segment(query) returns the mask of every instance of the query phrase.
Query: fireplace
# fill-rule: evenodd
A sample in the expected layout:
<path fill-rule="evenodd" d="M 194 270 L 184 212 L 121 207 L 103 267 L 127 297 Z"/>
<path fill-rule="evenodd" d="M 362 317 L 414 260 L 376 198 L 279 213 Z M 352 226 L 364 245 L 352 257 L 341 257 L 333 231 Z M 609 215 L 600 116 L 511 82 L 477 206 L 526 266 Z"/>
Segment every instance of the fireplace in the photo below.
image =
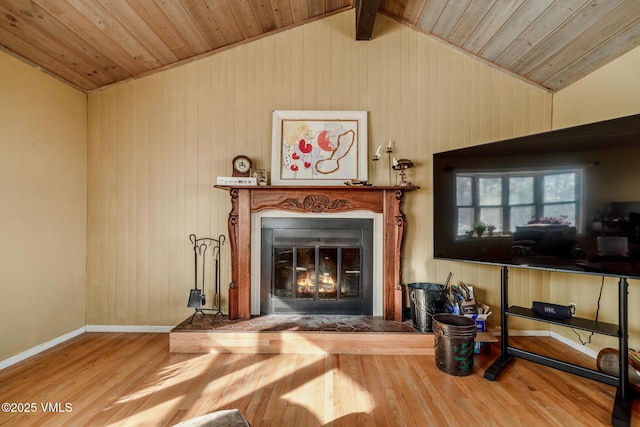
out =
<path fill-rule="evenodd" d="M 308 218 L 300 217 L 268 218 L 261 219 L 261 249 L 260 314 L 373 314 L 372 260 L 373 256 L 373 220 L 350 218 Z"/>
<path fill-rule="evenodd" d="M 322 215 L 334 216 L 366 212 L 378 217 L 379 230 L 375 231 L 374 240 L 379 239 L 380 261 L 375 263 L 374 272 L 380 270 L 380 285 L 377 291 L 375 277 L 373 301 L 374 316 L 380 315 L 386 320 L 404 321 L 405 305 L 404 296 L 405 290 L 402 280 L 401 256 L 405 222 L 401 207 L 404 194 L 420 187 L 374 186 L 355 187 L 341 186 L 306 187 L 298 186 L 215 186 L 230 191 L 231 209 L 228 220 L 229 236 L 231 251 L 231 282 L 229 286 L 229 316 L 230 320 L 251 318 L 254 305 L 259 312 L 260 302 L 260 286 L 261 276 L 253 277 L 254 264 L 261 265 L 257 260 L 261 258 L 260 245 L 255 243 L 256 236 L 260 235 L 260 225 L 253 224 L 252 218 L 267 212 L 282 211 L 297 217 L 308 217 Z M 380 313 L 375 312 L 379 305 Z"/>

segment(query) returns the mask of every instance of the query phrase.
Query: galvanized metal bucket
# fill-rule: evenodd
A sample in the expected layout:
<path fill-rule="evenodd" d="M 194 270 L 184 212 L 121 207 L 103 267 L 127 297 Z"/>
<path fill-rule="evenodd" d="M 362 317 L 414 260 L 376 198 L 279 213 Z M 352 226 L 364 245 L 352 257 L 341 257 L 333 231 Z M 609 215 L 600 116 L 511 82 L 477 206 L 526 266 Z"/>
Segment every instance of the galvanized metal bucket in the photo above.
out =
<path fill-rule="evenodd" d="M 437 314 L 433 316 L 433 328 L 435 343 L 435 362 L 437 367 L 444 372 L 456 376 L 466 376 L 472 374 L 473 370 L 473 363 L 474 341 L 476 334 L 476 325 L 473 319 L 458 315 L 450 314 Z"/>
<path fill-rule="evenodd" d="M 412 323 L 414 328 L 423 332 L 432 332 L 432 318 L 435 314 L 445 312 L 446 292 L 446 286 L 434 283 L 410 283 L 408 286 L 409 292 L 411 313 Z"/>

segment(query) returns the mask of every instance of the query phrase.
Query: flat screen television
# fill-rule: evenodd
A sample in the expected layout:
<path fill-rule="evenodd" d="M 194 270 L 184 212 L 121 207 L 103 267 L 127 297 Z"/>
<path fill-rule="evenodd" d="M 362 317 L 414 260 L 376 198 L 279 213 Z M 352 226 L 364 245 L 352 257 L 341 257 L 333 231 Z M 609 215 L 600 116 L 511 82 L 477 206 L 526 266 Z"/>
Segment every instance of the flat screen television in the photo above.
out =
<path fill-rule="evenodd" d="M 632 278 L 640 278 L 640 114 L 610 120 L 442 152 L 433 154 L 434 258 L 444 259 Z"/>

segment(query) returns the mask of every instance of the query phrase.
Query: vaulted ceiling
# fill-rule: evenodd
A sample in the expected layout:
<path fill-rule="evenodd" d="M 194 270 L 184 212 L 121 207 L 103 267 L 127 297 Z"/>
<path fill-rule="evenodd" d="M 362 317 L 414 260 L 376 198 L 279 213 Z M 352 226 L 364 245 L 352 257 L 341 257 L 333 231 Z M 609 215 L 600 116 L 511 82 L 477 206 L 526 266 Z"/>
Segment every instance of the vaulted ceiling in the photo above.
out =
<path fill-rule="evenodd" d="M 426 33 L 549 90 L 555 91 L 563 88 L 636 47 L 640 41 L 640 0 L 0 0 L 0 44 L 4 50 L 87 92 L 193 60 L 260 37 L 355 7 L 359 36 L 363 25 L 375 40 L 375 18 L 379 13 Z"/>

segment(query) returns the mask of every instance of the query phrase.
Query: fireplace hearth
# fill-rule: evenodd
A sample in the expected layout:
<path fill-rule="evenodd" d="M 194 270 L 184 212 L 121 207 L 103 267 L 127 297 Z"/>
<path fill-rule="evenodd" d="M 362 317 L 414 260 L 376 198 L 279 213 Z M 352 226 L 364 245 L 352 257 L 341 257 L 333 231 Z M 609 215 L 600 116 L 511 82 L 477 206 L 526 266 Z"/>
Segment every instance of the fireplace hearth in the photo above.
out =
<path fill-rule="evenodd" d="M 282 218 L 261 218 L 261 265 L 260 314 L 373 314 L 372 294 L 373 224 L 372 219 L 286 217 Z"/>

